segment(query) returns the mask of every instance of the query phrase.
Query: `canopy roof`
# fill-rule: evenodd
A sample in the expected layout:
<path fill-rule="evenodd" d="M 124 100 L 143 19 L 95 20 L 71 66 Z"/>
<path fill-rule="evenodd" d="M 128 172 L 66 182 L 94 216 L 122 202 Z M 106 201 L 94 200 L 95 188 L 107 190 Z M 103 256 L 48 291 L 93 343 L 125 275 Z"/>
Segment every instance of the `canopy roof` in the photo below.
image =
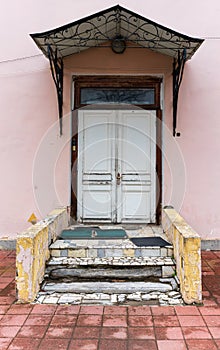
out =
<path fill-rule="evenodd" d="M 31 34 L 31 36 L 47 58 L 48 56 L 48 44 L 55 53 L 56 49 L 59 57 L 65 57 L 92 47 L 101 47 L 109 46 L 109 42 L 116 38 L 120 38 L 131 43 L 130 47 L 139 45 L 139 47 L 148 48 L 154 51 L 176 58 L 178 57 L 178 51 L 186 51 L 186 59 L 190 59 L 203 42 L 202 39 L 189 37 L 158 24 L 119 5 L 110 8 L 55 29 L 40 33 Z"/>

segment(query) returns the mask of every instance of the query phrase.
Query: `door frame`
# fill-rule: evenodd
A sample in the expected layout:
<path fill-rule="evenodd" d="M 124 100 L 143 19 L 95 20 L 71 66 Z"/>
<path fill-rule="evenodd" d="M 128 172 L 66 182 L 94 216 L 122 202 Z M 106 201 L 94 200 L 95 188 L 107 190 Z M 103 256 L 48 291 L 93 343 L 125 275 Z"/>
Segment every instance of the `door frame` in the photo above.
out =
<path fill-rule="evenodd" d="M 153 88 L 155 91 L 155 103 L 152 105 L 136 105 L 140 108 L 149 110 L 156 110 L 157 119 L 156 128 L 156 174 L 158 181 L 156 181 L 156 201 L 157 205 L 156 210 L 156 224 L 160 224 L 161 218 L 162 202 L 162 152 L 161 148 L 162 144 L 162 132 L 161 123 L 162 119 L 161 100 L 161 84 L 163 80 L 161 77 L 155 76 L 102 76 L 98 75 L 96 76 L 85 75 L 81 76 L 73 76 L 72 85 L 74 81 L 74 109 L 72 115 L 72 126 L 71 155 L 71 217 L 76 220 L 77 218 L 77 181 L 78 173 L 77 169 L 78 147 L 78 115 L 77 110 L 82 107 L 87 108 L 87 106 L 80 104 L 80 94 L 81 88 L 90 87 L 117 88 L 121 87 L 132 88 Z M 100 109 L 107 108 L 100 105 Z M 111 106 L 108 108 L 118 108 L 115 106 Z M 92 106 L 88 106 L 88 108 L 92 108 Z"/>

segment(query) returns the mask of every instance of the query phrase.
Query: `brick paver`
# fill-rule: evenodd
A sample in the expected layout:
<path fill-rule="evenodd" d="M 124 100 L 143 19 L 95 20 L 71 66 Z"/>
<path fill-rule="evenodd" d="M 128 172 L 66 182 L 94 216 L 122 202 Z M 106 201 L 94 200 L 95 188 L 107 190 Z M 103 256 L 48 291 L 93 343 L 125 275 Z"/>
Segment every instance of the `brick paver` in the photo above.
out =
<path fill-rule="evenodd" d="M 166 350 L 220 350 L 220 252 L 202 252 L 203 278 L 203 298 L 204 306 L 169 306 L 165 307 L 151 306 L 117 306 L 41 305 L 24 305 L 16 304 L 15 281 L 15 252 L 5 251 L 0 251 L 0 350 L 52 350 L 56 349 L 67 350 Z"/>

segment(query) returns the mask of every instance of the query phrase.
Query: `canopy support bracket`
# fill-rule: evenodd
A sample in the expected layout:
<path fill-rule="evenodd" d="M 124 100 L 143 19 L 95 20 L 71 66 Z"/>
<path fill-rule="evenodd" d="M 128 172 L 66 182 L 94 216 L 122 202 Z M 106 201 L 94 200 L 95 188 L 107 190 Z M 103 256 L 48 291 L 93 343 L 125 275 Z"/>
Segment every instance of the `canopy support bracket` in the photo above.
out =
<path fill-rule="evenodd" d="M 173 136 L 179 136 L 179 133 L 176 132 L 177 124 L 177 117 L 178 101 L 179 91 L 183 76 L 184 67 L 186 62 L 186 49 L 184 49 L 181 55 L 179 50 L 178 52 L 178 57 L 174 58 L 173 65 Z"/>
<path fill-rule="evenodd" d="M 60 137 L 62 134 L 62 127 L 63 107 L 63 62 L 62 58 L 59 58 L 58 55 L 57 48 L 54 53 L 49 43 L 47 46 L 48 55 L 52 77 L 56 87 L 57 94 L 58 108 L 59 117 Z"/>

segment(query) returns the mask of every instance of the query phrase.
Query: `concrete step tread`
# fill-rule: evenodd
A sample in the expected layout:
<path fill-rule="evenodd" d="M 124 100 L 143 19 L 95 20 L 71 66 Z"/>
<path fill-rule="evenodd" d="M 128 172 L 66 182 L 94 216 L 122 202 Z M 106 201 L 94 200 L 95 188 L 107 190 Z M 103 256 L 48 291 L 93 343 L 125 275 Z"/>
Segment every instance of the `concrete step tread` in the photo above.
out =
<path fill-rule="evenodd" d="M 47 262 L 47 266 L 56 266 L 60 265 L 65 266 L 86 266 L 95 265 L 93 266 L 102 265 L 125 266 L 175 266 L 175 261 L 170 257 L 164 257 L 158 256 L 160 257 L 115 257 L 93 258 L 79 258 L 57 257 L 53 257 Z"/>
<path fill-rule="evenodd" d="M 98 282 L 66 282 L 68 283 L 62 282 L 45 282 L 42 287 L 42 291 L 48 292 L 69 293 L 105 293 L 109 294 L 120 293 L 126 294 L 138 292 L 140 293 L 161 292 L 165 293 L 174 290 L 178 289 L 178 286 L 174 278 L 172 279 L 166 279 L 156 282 L 146 282 L 140 281 L 142 282 L 137 281 L 133 282 L 102 282 L 96 281 Z"/>

